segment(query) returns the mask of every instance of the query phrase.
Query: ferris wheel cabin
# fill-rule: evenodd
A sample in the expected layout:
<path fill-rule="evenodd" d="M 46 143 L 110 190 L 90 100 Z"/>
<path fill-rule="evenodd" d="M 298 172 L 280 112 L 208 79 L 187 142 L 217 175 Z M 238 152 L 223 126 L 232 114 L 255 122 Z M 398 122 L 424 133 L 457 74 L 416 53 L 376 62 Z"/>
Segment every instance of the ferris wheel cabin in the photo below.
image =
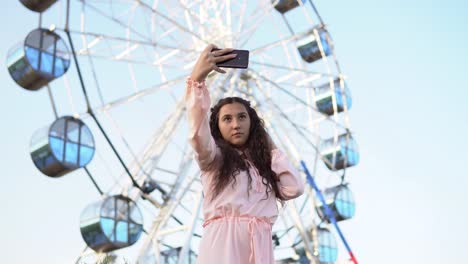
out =
<path fill-rule="evenodd" d="M 333 264 L 336 262 L 338 255 L 338 248 L 336 240 L 333 234 L 327 228 L 323 227 L 313 227 L 307 234 L 309 240 L 313 246 L 314 255 L 316 258 L 316 262 L 323 264 Z M 283 259 L 276 262 L 281 264 L 310 263 L 310 261 L 306 255 L 305 247 L 300 247 L 296 249 L 296 256 L 292 258 Z"/>
<path fill-rule="evenodd" d="M 339 170 L 356 165 L 359 161 L 359 154 L 357 144 L 350 134 L 351 133 L 346 133 L 341 135 L 336 139 L 333 137 L 329 139 L 323 141 L 321 145 L 321 155 L 326 165 L 329 169 L 334 171 Z"/>
<path fill-rule="evenodd" d="M 326 30 L 322 28 L 314 29 L 309 33 L 297 41 L 297 47 L 302 59 L 309 63 L 311 63 L 321 59 L 324 57 L 331 55 L 332 51 L 332 47 L 330 39 L 328 34 Z"/>
<path fill-rule="evenodd" d="M 138 240 L 143 230 L 143 220 L 141 212 L 135 203 L 130 199 L 122 195 L 116 195 L 92 204 L 85 208 L 81 215 L 80 222 L 80 230 L 83 238 L 88 246 L 97 252 L 106 252 L 130 246 Z"/>
<path fill-rule="evenodd" d="M 333 105 L 333 96 L 335 97 L 336 103 L 336 112 L 339 113 L 350 109 L 352 105 L 352 101 L 350 91 L 343 79 L 338 78 L 331 82 L 323 85 L 315 89 L 315 103 L 318 111 L 327 115 L 333 115 L 335 112 Z"/>
<path fill-rule="evenodd" d="M 23 44 L 18 44 L 9 51 L 7 59 L 7 66 L 11 76 L 19 86 L 32 91 L 38 90 L 50 82 L 64 74 L 68 69 L 70 65 L 70 60 L 68 48 L 58 34 L 47 29 L 39 28 L 29 33 Z"/>
<path fill-rule="evenodd" d="M 346 185 L 340 184 L 340 185 L 326 189 L 323 193 L 325 197 L 325 201 L 330 209 L 336 221 L 341 221 L 349 219 L 353 217 L 355 213 L 355 204 L 353 195 L 350 189 Z M 318 204 L 318 211 L 321 219 L 326 221 L 330 223 L 332 222 L 328 216 L 325 211 L 325 206 L 322 204 Z"/>
<path fill-rule="evenodd" d="M 286 13 L 286 12 L 299 6 L 299 1 L 297 0 L 273 0 L 272 3 L 274 4 L 274 8 L 279 12 L 282 14 Z M 305 0 L 302 0 L 302 4 L 304 4 Z"/>
<path fill-rule="evenodd" d="M 312 244 L 317 245 L 314 251 L 318 252 L 318 258 L 320 264 L 332 264 L 336 262 L 338 254 L 338 248 L 336 240 L 333 234 L 326 228 L 322 227 L 317 228 L 312 230 L 311 233 L 315 233 L 319 243 L 314 243 Z M 311 236 L 314 237 L 314 235 Z"/>
<path fill-rule="evenodd" d="M 66 116 L 58 119 L 49 127 L 40 130 L 34 134 L 31 143 L 31 157 L 36 167 L 44 174 L 51 177 L 60 177 L 78 168 L 82 168 L 88 164 L 94 156 L 95 148 L 94 139 L 88 127 L 79 119 L 70 116 Z"/>
<path fill-rule="evenodd" d="M 39 12 L 41 13 L 42 12 L 46 10 L 58 0 L 20 0 L 21 3 L 26 7 L 32 11 Z"/>

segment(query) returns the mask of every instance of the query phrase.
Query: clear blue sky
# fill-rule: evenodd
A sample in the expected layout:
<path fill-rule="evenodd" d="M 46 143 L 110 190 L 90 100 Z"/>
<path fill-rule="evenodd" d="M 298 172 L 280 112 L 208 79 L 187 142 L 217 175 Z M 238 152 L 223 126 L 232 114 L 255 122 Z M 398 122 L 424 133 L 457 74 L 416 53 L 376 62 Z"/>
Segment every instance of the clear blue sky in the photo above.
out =
<path fill-rule="evenodd" d="M 468 230 L 465 225 L 468 221 L 468 174 L 462 165 L 466 164 L 468 144 L 468 86 L 465 78 L 468 67 L 468 4 L 464 1 L 315 1 L 333 37 L 342 69 L 348 77 L 354 99 L 351 120 L 361 152 L 361 163 L 354 169 L 350 179 L 357 203 L 356 218 L 343 223 L 343 228 L 360 263 L 382 264 L 399 263 L 422 263 L 429 264 L 468 262 Z M 1 15 L 2 35 L 0 53 L 2 58 L 0 110 L 3 114 L 1 136 L 2 190 L 0 194 L 2 218 L 0 219 L 2 263 L 71 263 L 84 247 L 78 226 L 80 211 L 97 195 L 82 174 L 73 174 L 66 178 L 50 179 L 37 172 L 29 157 L 29 141 L 33 132 L 44 125 L 44 114 L 52 116 L 46 92 L 28 94 L 12 81 L 5 66 L 6 52 L 37 24 L 37 17 L 24 8 L 18 1 L 5 1 Z"/>

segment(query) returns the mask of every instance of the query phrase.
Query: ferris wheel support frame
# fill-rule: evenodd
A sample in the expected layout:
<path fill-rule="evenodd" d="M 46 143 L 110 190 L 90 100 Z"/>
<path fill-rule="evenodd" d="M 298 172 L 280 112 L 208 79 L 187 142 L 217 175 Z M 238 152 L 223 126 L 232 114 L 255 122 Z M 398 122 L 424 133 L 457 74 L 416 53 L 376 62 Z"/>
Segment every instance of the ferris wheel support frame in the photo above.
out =
<path fill-rule="evenodd" d="M 154 207 L 159 211 L 155 221 L 151 224 L 151 231 L 147 238 L 145 245 L 142 249 L 141 254 L 145 254 L 152 245 L 154 248 L 154 255 L 159 259 L 161 252 L 157 241 L 166 235 L 183 230 L 189 230 L 178 257 L 179 263 L 183 262 L 187 256 L 190 249 L 191 238 L 195 235 L 195 225 L 199 217 L 202 200 L 203 200 L 201 190 L 192 190 L 193 185 L 197 180 L 195 175 L 189 178 L 188 171 L 193 161 L 189 157 L 191 152 L 186 150 L 187 144 L 182 148 L 180 152 L 183 157 L 180 163 L 177 171 L 158 167 L 158 164 L 169 146 L 177 128 L 180 125 L 185 108 L 183 106 L 183 100 L 179 101 L 172 113 L 162 124 L 157 134 L 153 136 L 151 144 L 142 152 L 141 161 L 144 165 L 140 164 L 140 159 L 133 154 L 133 164 L 129 170 L 107 136 L 103 128 L 100 124 L 95 114 L 96 109 L 92 109 L 84 83 L 77 57 L 79 55 L 86 55 L 89 59 L 100 56 L 91 50 L 91 46 L 97 44 L 100 40 L 112 39 L 126 42 L 126 47 L 116 54 L 112 54 L 111 58 L 105 58 L 115 61 L 126 61 L 130 63 L 142 63 L 135 60 L 128 59 L 128 55 L 140 45 L 148 45 L 154 48 L 156 53 L 156 48 L 158 44 L 154 43 L 157 39 L 147 38 L 137 32 L 130 23 L 133 19 L 134 13 L 131 17 L 128 24 L 119 18 L 114 18 L 114 13 L 109 17 L 103 12 L 99 13 L 126 28 L 126 38 L 118 38 L 96 34 L 90 34 L 86 32 L 80 32 L 85 48 L 78 51 L 75 50 L 69 27 L 70 13 L 70 0 L 66 1 L 66 20 L 64 32 L 67 36 L 72 49 L 73 56 L 78 73 L 79 80 L 83 91 L 86 102 L 87 112 L 93 119 L 101 131 L 130 178 L 132 183 L 123 188 L 123 192 L 136 191 L 133 192 L 135 200 L 143 198 L 151 202 Z M 305 82 L 313 82 L 308 79 L 315 79 L 323 77 L 328 79 L 332 91 L 331 98 L 334 113 L 310 123 L 311 126 L 318 126 L 318 122 L 327 121 L 331 121 L 336 125 L 335 128 L 334 140 L 338 139 L 338 129 L 342 126 L 338 117 L 337 101 L 335 91 L 335 75 L 331 73 L 336 70 L 328 61 L 334 61 L 338 70 L 339 81 L 342 93 L 344 90 L 344 82 L 334 50 L 326 54 L 322 43 L 317 28 L 326 28 L 322 20 L 311 0 L 309 0 L 320 21 L 320 25 L 316 26 L 311 30 L 296 34 L 286 19 L 283 13 L 281 15 L 292 36 L 287 37 L 267 44 L 261 47 L 252 50 L 252 54 L 259 53 L 277 45 L 282 45 L 284 53 L 288 59 L 289 65 L 286 70 L 291 70 L 293 67 L 292 59 L 295 59 L 298 68 L 305 67 L 305 62 L 300 60 L 299 56 L 291 56 L 289 52 L 289 48 L 286 44 L 297 40 L 301 37 L 311 33 L 318 39 L 317 44 L 319 48 L 324 68 L 326 73 L 320 73 L 303 80 Z M 282 117 L 278 125 L 271 123 L 272 132 L 279 138 L 280 135 L 288 134 L 284 131 L 280 134 L 278 130 L 286 130 L 286 126 L 292 126 L 295 133 L 307 142 L 316 152 L 314 167 L 314 175 L 317 167 L 317 161 L 320 157 L 328 166 L 330 162 L 321 157 L 318 148 L 318 143 L 315 144 L 308 139 L 309 134 L 315 136 L 319 142 L 320 136 L 307 130 L 310 130 L 301 125 L 301 119 L 289 118 L 287 113 L 300 109 L 300 107 L 284 110 L 269 97 L 266 90 L 262 85 L 262 81 L 268 82 L 273 85 L 268 87 L 270 92 L 272 87 L 281 88 L 282 85 L 275 85 L 274 81 L 264 76 L 262 71 L 249 70 L 249 76 L 256 82 L 258 89 L 265 99 L 265 105 L 273 106 L 272 109 Z M 170 33 L 176 28 L 190 35 L 195 42 L 199 41 L 198 46 L 203 43 L 208 44 L 207 39 L 213 36 L 205 34 L 204 28 L 201 29 L 202 33 L 198 35 L 193 32 L 192 19 L 199 19 L 195 22 L 203 23 L 203 20 L 210 21 L 207 13 L 202 16 L 197 17 L 188 7 L 184 5 L 185 9 L 186 21 L 190 26 L 186 27 L 175 18 L 165 14 L 158 9 L 156 3 L 152 6 L 140 0 L 136 0 L 132 6 L 132 10 L 140 6 L 150 11 L 152 16 L 152 26 L 155 22 L 157 17 L 170 22 L 168 27 L 164 28 L 164 24 L 160 24 L 164 29 L 163 36 L 167 36 L 173 40 L 175 36 Z M 163 189 L 158 189 L 162 194 L 162 203 L 159 202 L 143 190 L 140 185 L 154 174 L 156 170 L 172 173 L 176 175 L 174 183 L 164 183 L 172 189 L 167 196 Z M 292 206 L 287 208 L 290 216 L 294 223 L 294 227 L 298 230 L 304 244 L 307 256 L 312 261 L 316 261 L 309 256 L 313 250 L 317 250 L 315 246 L 311 246 L 305 225 L 301 218 L 302 211 L 306 204 L 307 198 L 315 203 L 314 197 L 311 190 L 308 190 L 308 195 L 302 207 L 298 208 L 295 202 Z M 261 12 L 253 12 L 253 15 L 247 16 L 255 20 L 243 34 L 240 33 L 244 26 L 244 22 L 249 19 L 242 19 L 239 25 L 237 35 L 231 34 L 224 39 L 216 38 L 216 41 L 222 41 L 232 43 L 237 36 L 237 42 L 246 44 L 252 36 L 251 32 L 255 32 L 262 22 L 263 17 Z M 111 106 L 115 106 L 121 103 L 132 101 L 141 96 L 146 95 L 159 88 L 151 87 L 142 91 L 138 91 L 136 83 L 136 78 L 133 69 L 133 65 L 129 64 L 129 69 L 135 90 L 134 94 L 105 105 L 101 94 L 101 101 L 102 105 L 100 109 L 105 113 L 110 115 L 108 111 Z M 194 199 L 196 205 L 193 212 L 191 212 L 192 218 L 185 224 L 178 220 L 174 215 L 177 206 L 189 211 L 183 204 L 183 200 L 189 191 L 196 192 Z M 166 83 L 167 77 L 164 67 L 172 66 L 164 63 L 173 56 L 176 61 L 179 56 L 175 56 L 183 49 L 168 46 L 172 51 L 161 57 L 159 53 L 155 54 L 156 58 L 150 64 L 159 68 L 161 80 Z M 219 89 L 219 93 L 229 94 L 234 91 L 244 95 L 254 96 L 249 89 L 242 89 L 249 84 L 235 84 L 231 78 L 230 84 Z M 231 11 L 231 1 L 221 2 L 221 8 L 213 10 L 216 18 L 221 20 L 223 10 L 226 9 L 226 23 L 232 28 L 232 16 L 240 15 Z M 312 106 L 309 96 L 306 103 L 296 92 L 289 92 L 285 89 L 281 89 L 289 96 L 301 104 L 305 107 L 312 121 L 311 114 L 312 110 L 320 112 Z M 281 142 L 283 146 L 290 145 L 284 148 L 291 158 L 291 152 L 293 152 L 295 158 L 294 160 L 297 167 L 299 153 L 293 142 Z M 281 77 L 285 80 L 289 79 L 294 80 L 298 76 L 292 76 L 299 73 L 301 77 L 307 77 L 306 74 L 311 72 L 298 71 Z M 82 4 L 82 16 L 86 5 L 99 12 L 100 10 L 85 0 L 79 0 Z M 203 1 L 197 1 L 200 5 L 200 12 L 206 12 L 211 11 Z M 49 84 L 47 86 L 55 116 L 58 117 Z M 345 113 L 344 120 L 344 127 L 349 134 L 349 116 Z M 171 217 L 175 219 L 181 226 L 175 228 L 169 227 Z M 258 7 L 264 11 L 274 9 L 270 2 L 270 5 L 265 5 Z M 131 34 L 139 35 L 144 40 L 131 40 Z M 93 35 L 94 39 L 88 44 L 85 35 Z M 302 10 L 311 23 L 312 22 L 310 14 L 304 9 Z M 356 264 L 358 264 L 345 241 L 345 245 Z M 242 6 L 244 13 L 247 6 L 247 0 L 244 0 Z M 92 177 L 85 166 L 85 170 L 94 182 L 96 187 L 100 190 Z M 347 102 L 345 99 L 344 104 L 344 112 L 348 110 Z M 42 25 L 42 13 L 39 16 L 39 25 Z M 81 31 L 85 31 L 84 24 L 84 19 L 82 23 Z M 105 255 L 97 253 L 98 260 Z M 173 91 L 168 91 L 174 98 L 176 97 Z M 152 35 L 155 35 L 156 29 L 152 28 Z M 307 94 L 315 92 L 307 89 Z M 335 163 L 335 155 L 330 163 Z M 305 168 L 308 178 L 312 177 L 308 174 L 307 168 Z M 169 246 L 164 241 L 160 245 Z M 178 83 L 173 79 L 167 82 Z M 95 73 L 94 65 L 92 66 L 93 75 Z M 184 66 L 185 71 L 190 63 Z M 345 143 L 349 145 L 349 137 Z M 224 78 L 226 84 L 229 78 Z M 345 164 L 347 164 L 347 157 L 345 157 Z M 340 237 L 344 238 L 339 230 Z M 320 191 L 315 192 L 320 196 Z M 174 11 L 174 7 L 168 7 Z M 223 29 L 226 25 L 220 25 Z M 326 57 L 332 54 L 332 58 Z M 98 79 L 94 76 L 96 83 Z M 300 1 L 299 5 L 304 5 Z M 108 47 L 112 52 L 112 47 Z M 193 51 L 186 50 L 187 53 Z M 130 145 L 126 145 L 130 150 Z M 307 152 L 312 150 L 307 148 Z M 133 176 L 138 176 L 135 180 Z M 239 14 L 243 17 L 245 14 Z M 260 99 L 259 103 L 264 101 Z M 333 221 L 336 227 L 336 221 Z"/>
<path fill-rule="evenodd" d="M 314 180 L 307 167 L 306 163 L 302 160 L 301 161 L 301 165 L 307 177 L 307 182 L 311 185 L 321 201 L 325 209 L 325 211 L 328 217 L 331 221 L 342 241 L 349 254 L 350 258 L 350 259 L 354 264 L 358 264 L 357 260 L 352 251 L 344 235 L 338 225 L 334 215 L 333 213 L 326 202 L 324 197 L 322 193 L 316 184 Z"/>

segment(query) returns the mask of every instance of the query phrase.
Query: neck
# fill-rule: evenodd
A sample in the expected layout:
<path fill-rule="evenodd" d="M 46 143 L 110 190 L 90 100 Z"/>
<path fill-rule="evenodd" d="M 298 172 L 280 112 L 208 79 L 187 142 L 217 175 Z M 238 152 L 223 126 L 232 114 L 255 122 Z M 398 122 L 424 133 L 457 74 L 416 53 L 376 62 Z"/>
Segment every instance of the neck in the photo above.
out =
<path fill-rule="evenodd" d="M 231 145 L 232 147 L 243 152 L 247 149 L 246 144 L 240 146 L 236 145 Z"/>

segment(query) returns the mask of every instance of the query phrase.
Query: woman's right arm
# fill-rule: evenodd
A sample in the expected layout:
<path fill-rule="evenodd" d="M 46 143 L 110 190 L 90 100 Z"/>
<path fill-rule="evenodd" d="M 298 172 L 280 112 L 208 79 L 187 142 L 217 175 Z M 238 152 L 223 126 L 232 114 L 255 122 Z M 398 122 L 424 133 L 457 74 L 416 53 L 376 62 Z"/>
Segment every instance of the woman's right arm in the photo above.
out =
<path fill-rule="evenodd" d="M 189 141 L 195 153 L 195 157 L 201 169 L 206 168 L 214 160 L 216 153 L 216 146 L 210 131 L 208 116 L 208 111 L 210 107 L 210 97 L 204 81 L 200 82 L 196 82 L 192 78 L 188 78 L 187 83 L 185 98 L 188 116 L 189 128 Z"/>
<path fill-rule="evenodd" d="M 197 61 L 191 74 L 187 81 L 185 100 L 188 114 L 189 130 L 189 141 L 195 152 L 195 157 L 201 169 L 204 169 L 212 163 L 216 155 L 216 145 L 210 131 L 208 116 L 208 112 L 211 104 L 210 95 L 205 83 L 205 79 L 209 73 L 213 70 L 221 73 L 225 73 L 225 71 L 217 67 L 215 63 L 236 57 L 233 55 L 224 55 L 233 49 L 225 49 L 213 51 L 216 47 L 210 43 L 201 54 Z"/>

